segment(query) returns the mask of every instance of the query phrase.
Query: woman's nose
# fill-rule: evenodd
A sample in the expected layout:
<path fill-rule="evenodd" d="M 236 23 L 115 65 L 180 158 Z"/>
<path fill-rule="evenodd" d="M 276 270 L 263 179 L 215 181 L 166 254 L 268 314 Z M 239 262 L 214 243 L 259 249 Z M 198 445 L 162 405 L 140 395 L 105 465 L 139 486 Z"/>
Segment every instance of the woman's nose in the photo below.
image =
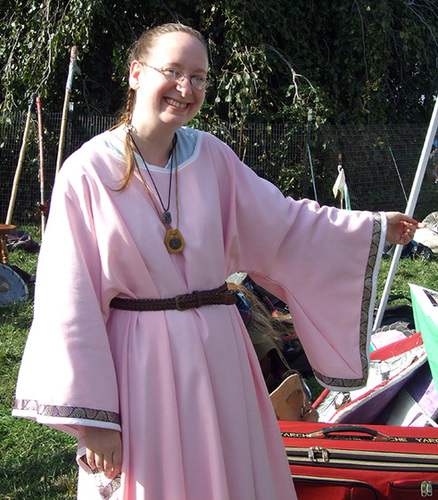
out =
<path fill-rule="evenodd" d="M 192 94 L 192 86 L 189 78 L 188 78 L 184 76 L 179 80 L 177 82 L 177 89 L 180 91 L 183 96 Z"/>

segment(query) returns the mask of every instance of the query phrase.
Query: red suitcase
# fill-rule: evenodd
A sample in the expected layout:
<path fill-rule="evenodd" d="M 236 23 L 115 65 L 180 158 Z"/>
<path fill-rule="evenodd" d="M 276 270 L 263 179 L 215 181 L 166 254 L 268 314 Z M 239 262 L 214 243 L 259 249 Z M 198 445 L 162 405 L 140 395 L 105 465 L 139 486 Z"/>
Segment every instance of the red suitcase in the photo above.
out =
<path fill-rule="evenodd" d="M 418 428 L 393 426 L 368 426 L 281 421 L 279 423 L 297 493 L 299 500 L 321 499 L 326 500 L 384 500 L 412 500 L 426 498 L 438 498 L 438 429 L 429 427 Z"/>

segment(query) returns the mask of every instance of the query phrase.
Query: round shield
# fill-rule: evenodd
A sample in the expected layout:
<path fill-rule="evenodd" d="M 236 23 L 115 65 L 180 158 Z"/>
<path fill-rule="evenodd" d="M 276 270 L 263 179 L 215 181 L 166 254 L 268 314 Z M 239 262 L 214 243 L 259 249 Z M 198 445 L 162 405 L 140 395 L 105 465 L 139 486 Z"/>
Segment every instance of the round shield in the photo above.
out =
<path fill-rule="evenodd" d="M 26 300 L 28 296 L 28 288 L 26 284 L 17 272 L 16 272 L 7 265 L 0 263 L 0 307 L 10 303 L 19 301 Z"/>

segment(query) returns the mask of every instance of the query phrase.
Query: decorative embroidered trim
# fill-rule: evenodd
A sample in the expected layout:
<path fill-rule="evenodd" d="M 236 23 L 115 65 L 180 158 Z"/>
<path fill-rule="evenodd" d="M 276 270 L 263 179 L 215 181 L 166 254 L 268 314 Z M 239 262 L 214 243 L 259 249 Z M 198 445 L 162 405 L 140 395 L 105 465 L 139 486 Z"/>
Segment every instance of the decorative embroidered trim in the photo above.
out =
<path fill-rule="evenodd" d="M 112 481 L 106 485 L 103 485 L 102 481 L 97 480 L 99 484 L 98 485 L 98 490 L 102 500 L 110 500 L 111 496 L 120 488 L 121 484 L 121 474 L 118 474 Z"/>
<path fill-rule="evenodd" d="M 359 346 L 363 378 L 357 379 L 341 379 L 328 377 L 314 370 L 314 373 L 317 378 L 329 386 L 349 389 L 363 386 L 368 376 L 368 359 L 367 354 L 368 326 L 370 319 L 370 311 L 373 286 L 373 275 L 379 255 L 378 254 L 382 230 L 382 222 L 380 213 L 373 213 L 373 229 L 372 238 L 368 260 L 366 267 L 361 308 L 361 317 L 359 333 Z"/>
<path fill-rule="evenodd" d="M 82 455 L 79 459 L 85 466 L 90 472 L 93 476 L 93 480 L 95 481 L 98 492 L 102 500 L 110 500 L 111 496 L 120 488 L 121 484 L 121 472 L 115 478 L 111 480 L 107 479 L 104 475 L 97 470 L 91 470 L 88 464 L 87 460 L 86 455 Z"/>
<path fill-rule="evenodd" d="M 62 406 L 41 404 L 34 400 L 16 400 L 14 406 L 14 410 L 30 412 L 36 413 L 38 416 L 66 418 L 83 419 L 117 424 L 120 425 L 120 417 L 119 413 L 101 410 L 79 407 Z"/>

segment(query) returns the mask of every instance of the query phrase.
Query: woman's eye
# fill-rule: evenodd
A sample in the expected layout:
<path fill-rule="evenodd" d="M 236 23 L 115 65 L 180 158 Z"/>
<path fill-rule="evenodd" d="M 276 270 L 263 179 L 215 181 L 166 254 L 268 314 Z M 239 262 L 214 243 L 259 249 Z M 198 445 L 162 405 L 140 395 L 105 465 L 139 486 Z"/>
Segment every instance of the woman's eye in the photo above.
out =
<path fill-rule="evenodd" d="M 163 70 L 163 73 L 167 78 L 175 80 L 179 78 L 180 77 L 180 73 L 175 70 L 171 69 L 167 69 Z"/>

